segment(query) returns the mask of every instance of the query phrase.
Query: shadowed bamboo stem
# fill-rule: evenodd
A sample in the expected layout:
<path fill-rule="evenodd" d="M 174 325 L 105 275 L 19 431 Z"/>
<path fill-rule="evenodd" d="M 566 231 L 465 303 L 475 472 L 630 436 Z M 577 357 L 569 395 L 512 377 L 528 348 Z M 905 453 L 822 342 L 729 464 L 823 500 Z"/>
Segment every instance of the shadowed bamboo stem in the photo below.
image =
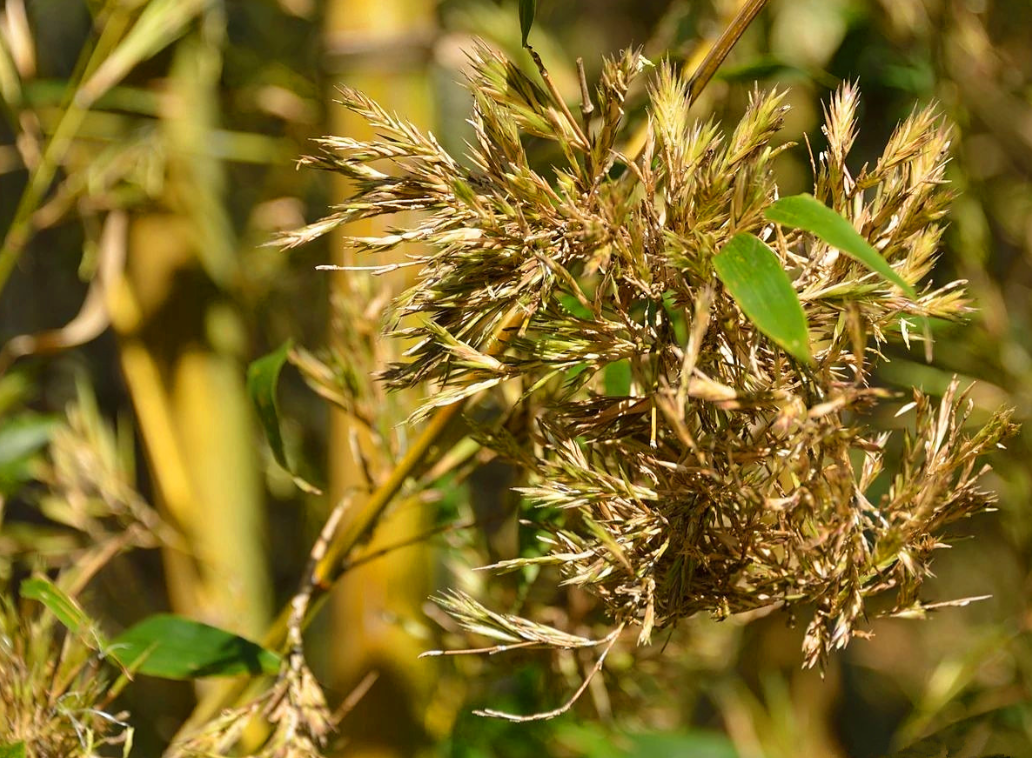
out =
<path fill-rule="evenodd" d="M 438 410 L 387 479 L 371 495 L 358 515 L 332 536 L 323 558 L 316 563 L 309 580 L 313 589 L 303 626 L 307 626 L 322 607 L 330 591 L 352 566 L 347 559 L 351 552 L 371 534 L 381 516 L 416 469 L 426 461 L 429 452 L 465 407 L 465 399 Z M 184 732 L 190 725 L 202 723 L 215 715 L 218 711 L 235 703 L 239 705 L 254 688 L 252 682 L 244 681 L 235 683 L 202 700 L 180 732 Z M 508 343 L 507 335 L 521 327 L 528 316 L 520 310 L 513 310 L 501 323 L 493 336 L 487 354 L 496 356 L 505 350 Z M 283 608 L 261 642 L 265 648 L 281 651 L 286 643 L 292 606 L 288 603 Z"/>

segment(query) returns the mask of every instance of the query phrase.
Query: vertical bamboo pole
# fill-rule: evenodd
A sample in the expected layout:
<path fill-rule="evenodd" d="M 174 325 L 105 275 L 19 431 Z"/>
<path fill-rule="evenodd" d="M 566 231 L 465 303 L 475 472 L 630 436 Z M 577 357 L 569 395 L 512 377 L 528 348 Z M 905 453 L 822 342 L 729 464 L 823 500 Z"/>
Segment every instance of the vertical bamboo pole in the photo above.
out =
<path fill-rule="evenodd" d="M 419 646 L 396 621 L 418 615 L 428 592 L 428 555 L 423 549 L 416 548 L 398 552 L 351 573 L 338 589 L 333 608 L 336 641 L 332 653 L 336 686 L 345 692 L 370 670 L 377 670 L 380 678 L 349 720 L 348 756 L 412 756 L 423 741 L 422 715 L 429 687 L 427 665 L 416 660 Z M 433 0 L 330 0 L 325 19 L 332 85 L 338 82 L 360 89 L 421 127 L 427 127 L 431 119 L 429 88 L 425 75 L 427 44 L 433 25 Z M 365 490 L 369 487 L 351 453 L 352 424 L 343 412 L 333 417 L 330 449 L 331 491 L 335 498 L 352 489 Z M 369 297 L 375 289 L 387 285 L 395 294 L 408 284 L 402 271 L 396 277 L 375 280 L 348 272 L 335 279 L 334 290 L 339 297 Z M 419 511 L 392 511 L 379 527 L 373 541 L 396 542 L 421 531 L 424 517 Z M 330 132 L 357 137 L 369 136 L 368 127 L 338 106 L 330 111 Z M 383 228 L 381 221 L 356 224 L 344 231 L 348 234 L 370 235 Z M 393 425 L 400 424 L 411 410 L 398 403 L 384 409 Z M 339 199 L 349 191 L 343 181 L 334 188 Z M 349 253 L 341 250 L 339 263 L 350 264 Z M 380 464 L 367 441 L 358 441 Z"/>
<path fill-rule="evenodd" d="M 131 225 L 126 282 L 114 304 L 113 323 L 119 335 L 123 372 L 136 412 L 159 503 L 184 531 L 192 554 L 167 549 L 164 557 L 170 598 L 173 610 L 249 636 L 259 636 L 269 623 L 271 596 L 264 546 L 263 499 L 254 423 L 243 380 L 246 347 L 245 328 L 229 294 L 236 268 L 236 242 L 224 203 L 222 167 L 217 158 L 196 148 L 209 143 L 217 121 L 224 19 L 214 10 L 202 19 L 201 27 L 177 43 L 164 97 L 161 126 L 168 156 L 166 184 L 160 210 L 136 216 Z"/>

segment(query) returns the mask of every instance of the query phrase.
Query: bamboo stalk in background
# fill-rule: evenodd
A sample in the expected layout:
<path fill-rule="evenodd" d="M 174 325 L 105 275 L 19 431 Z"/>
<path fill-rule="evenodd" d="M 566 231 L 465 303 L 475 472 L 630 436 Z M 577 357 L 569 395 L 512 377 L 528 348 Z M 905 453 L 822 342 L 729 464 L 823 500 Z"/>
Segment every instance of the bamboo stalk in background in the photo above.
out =
<path fill-rule="evenodd" d="M 213 10 L 202 21 L 201 28 L 178 43 L 163 105 L 162 128 L 169 155 L 167 182 L 162 211 L 136 216 L 130 230 L 127 282 L 116 302 L 114 323 L 121 338 L 121 361 L 160 502 L 185 533 L 194 555 L 167 550 L 164 557 L 170 598 L 174 611 L 250 636 L 259 636 L 267 625 L 271 600 L 264 548 L 263 496 L 252 414 L 243 381 L 246 348 L 240 316 L 223 286 L 232 283 L 236 243 L 224 204 L 221 166 L 216 158 L 196 150 L 216 128 L 224 19 Z"/>
<path fill-rule="evenodd" d="M 333 659 L 335 688 L 347 692 L 373 669 L 380 677 L 349 719 L 348 756 L 411 756 L 424 740 L 422 720 L 432 669 L 416 657 L 422 650 L 418 642 L 397 621 L 421 617 L 420 607 L 428 595 L 428 553 L 424 547 L 413 547 L 387 556 L 346 576 L 334 600 Z M 433 0 L 333 0 L 327 4 L 325 20 L 332 84 L 343 83 L 364 91 L 389 108 L 396 108 L 421 127 L 429 126 L 431 111 L 425 68 L 427 43 L 433 24 Z M 354 435 L 374 471 L 388 473 L 392 465 L 342 412 L 334 413 L 329 453 L 333 501 L 349 491 L 366 492 L 373 488 L 352 453 Z M 397 295 L 407 284 L 404 270 L 391 277 L 375 279 L 352 272 L 340 273 L 332 285 L 337 297 L 369 298 L 384 285 Z M 379 526 L 370 548 L 375 549 L 380 542 L 395 543 L 425 530 L 425 514 L 416 508 L 389 513 Z M 369 127 L 342 108 L 330 106 L 329 132 L 358 137 Z M 396 396 L 383 428 L 398 430 L 404 447 L 405 427 L 399 425 L 412 409 Z M 372 235 L 381 223 L 375 220 L 349 226 L 343 234 Z M 341 182 L 334 189 L 340 199 L 350 190 Z M 351 265 L 350 254 L 343 250 L 338 264 Z M 352 512 L 360 512 L 363 498 L 358 497 Z"/>

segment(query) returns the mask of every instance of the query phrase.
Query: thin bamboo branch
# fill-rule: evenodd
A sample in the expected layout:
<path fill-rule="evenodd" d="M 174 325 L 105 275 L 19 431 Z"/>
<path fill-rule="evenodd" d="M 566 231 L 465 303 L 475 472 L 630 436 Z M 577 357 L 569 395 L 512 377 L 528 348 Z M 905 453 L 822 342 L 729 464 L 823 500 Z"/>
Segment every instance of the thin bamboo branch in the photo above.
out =
<path fill-rule="evenodd" d="M 441 408 L 434 416 L 388 478 L 370 497 L 357 517 L 329 540 L 323 555 L 315 564 L 310 577 L 312 592 L 306 609 L 305 626 L 318 613 L 333 587 L 353 565 L 346 560 L 353 549 L 372 533 L 383 513 L 418 466 L 424 462 L 429 451 L 463 409 L 466 401 L 461 401 Z M 249 682 L 235 683 L 200 701 L 188 720 L 180 730 L 180 735 L 191 725 L 205 721 L 223 708 L 241 701 L 244 695 L 252 690 Z M 262 640 L 263 647 L 280 650 L 287 640 L 293 606 L 287 603 Z M 502 321 L 492 339 L 488 354 L 497 355 L 506 349 L 509 333 L 519 329 L 527 317 L 521 310 L 514 310 Z"/>
<path fill-rule="evenodd" d="M 690 80 L 690 103 L 694 103 L 749 26 L 766 4 L 768 0 L 745 0 L 745 4 L 734 15 L 720 36 L 710 47 L 701 63 L 697 66 Z M 639 158 L 646 143 L 649 125 L 646 121 L 634 134 L 621 152 Z"/>
<path fill-rule="evenodd" d="M 766 4 L 768 0 L 748 0 L 738 12 L 715 43 L 703 61 L 692 75 L 689 85 L 689 102 L 694 103 L 698 96 L 708 83 L 751 23 Z"/>

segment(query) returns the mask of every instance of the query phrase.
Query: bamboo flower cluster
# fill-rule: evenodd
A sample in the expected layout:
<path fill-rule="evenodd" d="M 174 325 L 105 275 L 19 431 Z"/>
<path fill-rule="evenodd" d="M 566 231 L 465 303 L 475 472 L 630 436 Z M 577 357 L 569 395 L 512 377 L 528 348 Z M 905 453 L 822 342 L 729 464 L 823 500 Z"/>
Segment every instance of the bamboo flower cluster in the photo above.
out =
<path fill-rule="evenodd" d="M 1013 431 L 1008 412 L 995 413 L 981 428 L 969 425 L 971 405 L 953 384 L 938 402 L 918 392 L 903 410 L 916 416 L 883 495 L 872 495 L 890 436 L 870 430 L 864 415 L 890 395 L 868 381 L 885 342 L 924 340 L 928 318 L 960 320 L 969 310 L 960 281 L 936 288 L 923 283 L 934 263 L 950 194 L 943 179 L 950 134 L 932 109 L 919 110 L 898 127 L 877 162 L 853 175 L 846 160 L 856 136 L 857 89 L 844 85 L 827 105 L 824 131 L 829 146 L 814 161 L 814 196 L 847 219 L 917 293 L 915 299 L 812 234 L 766 221 L 764 211 L 779 197 L 771 165 L 782 148 L 772 144 L 784 116 L 783 92 L 754 93 L 743 117 L 730 131 L 689 118 L 689 82 L 665 64 L 651 78 L 647 135 L 637 156 L 621 155 L 627 87 L 651 65 L 634 51 L 606 61 L 594 99 L 576 119 L 544 77 L 542 84 L 487 48 L 477 50 L 470 82 L 475 140 L 465 164 L 445 152 L 438 142 L 352 89 L 341 89 L 343 104 L 370 122 L 378 137 L 368 141 L 332 136 L 304 163 L 340 173 L 353 182 L 354 196 L 330 216 L 285 238 L 286 246 L 298 245 L 350 221 L 404 211 L 422 212 L 412 228 L 346 241 L 357 250 L 378 253 L 415 240 L 425 244 L 411 262 L 420 267 L 419 283 L 395 302 L 391 330 L 416 341 L 405 358 L 382 375 L 390 387 L 434 386 L 417 418 L 503 385 L 519 387 L 517 405 L 498 423 L 478 429 L 482 443 L 526 468 L 528 505 L 551 506 L 550 553 L 499 563 L 499 571 L 540 563 L 557 565 L 566 583 L 586 587 L 603 602 L 616 628 L 637 627 L 642 644 L 657 630 L 701 611 L 720 617 L 776 604 L 814 608 L 803 651 L 806 665 L 820 664 L 866 622 L 869 598 L 888 591 L 896 597 L 884 613 L 911 614 L 923 610 L 917 595 L 947 524 L 988 508 L 993 497 L 979 488 L 980 458 Z M 786 354 L 751 323 L 714 273 L 713 258 L 740 231 L 764 238 L 789 274 L 808 321 L 813 360 L 809 366 Z M 578 648 L 585 640 L 532 622 L 494 613 L 467 596 L 452 593 L 442 603 L 469 628 L 504 642 Z M 561 158 L 545 173 L 528 158 L 527 139 L 548 140 Z"/>

